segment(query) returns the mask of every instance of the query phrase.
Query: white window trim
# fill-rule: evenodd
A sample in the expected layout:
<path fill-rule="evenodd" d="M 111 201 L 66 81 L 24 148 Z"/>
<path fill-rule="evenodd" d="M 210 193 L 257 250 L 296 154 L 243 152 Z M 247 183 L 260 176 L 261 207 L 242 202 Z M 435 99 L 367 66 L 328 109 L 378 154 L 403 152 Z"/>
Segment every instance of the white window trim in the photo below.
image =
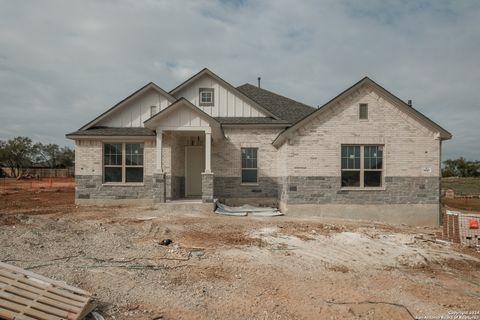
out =
<path fill-rule="evenodd" d="M 367 103 L 359 103 L 358 108 L 358 116 L 360 121 L 365 122 L 369 120 L 369 104 Z M 361 105 L 366 105 L 367 111 L 367 117 L 365 118 L 361 118 Z"/>
<path fill-rule="evenodd" d="M 199 102 L 199 106 L 208 107 L 213 107 L 215 103 L 214 92 L 214 88 L 199 88 L 199 94 L 198 92 Z M 210 101 L 203 101 L 203 94 L 208 94 L 210 97 Z"/>
<path fill-rule="evenodd" d="M 112 141 L 103 141 L 102 144 L 102 185 L 107 186 L 144 186 L 145 180 L 145 145 L 144 141 L 130 141 L 126 142 Z M 143 166 L 135 165 L 126 165 L 126 144 L 143 144 Z M 105 144 L 122 144 L 122 165 L 105 165 L 104 160 L 105 162 Z M 122 182 L 105 182 L 105 167 L 122 167 Z M 126 182 L 126 168 L 129 167 L 138 168 L 143 167 L 143 182 Z"/>
<path fill-rule="evenodd" d="M 340 145 L 340 164 L 339 162 L 340 168 L 340 190 L 351 191 L 377 191 L 386 190 L 385 181 L 386 164 L 385 160 L 386 154 L 385 144 L 374 144 L 370 143 L 362 144 L 353 144 L 345 143 Z M 369 169 L 366 171 L 381 171 L 381 186 L 377 187 L 364 187 L 364 171 L 365 173 L 364 165 L 364 146 L 379 146 L 383 147 L 382 160 L 382 169 Z M 360 169 L 342 169 L 342 149 L 341 151 L 342 146 L 360 146 Z M 342 171 L 360 171 L 360 187 L 345 187 L 341 186 Z"/>

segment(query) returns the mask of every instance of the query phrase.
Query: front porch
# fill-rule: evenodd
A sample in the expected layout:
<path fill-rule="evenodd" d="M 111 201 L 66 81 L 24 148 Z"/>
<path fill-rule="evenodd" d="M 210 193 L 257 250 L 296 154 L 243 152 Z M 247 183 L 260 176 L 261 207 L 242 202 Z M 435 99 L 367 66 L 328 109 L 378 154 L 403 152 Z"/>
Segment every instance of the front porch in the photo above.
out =
<path fill-rule="evenodd" d="M 187 101 L 183 99 L 157 114 L 144 124 L 156 132 L 156 149 L 154 183 L 155 187 L 155 193 L 154 198 L 155 202 L 163 202 L 182 199 L 187 200 L 200 200 L 205 203 L 213 202 L 214 190 L 214 174 L 211 167 L 212 142 L 216 139 L 224 139 L 219 123 Z"/>

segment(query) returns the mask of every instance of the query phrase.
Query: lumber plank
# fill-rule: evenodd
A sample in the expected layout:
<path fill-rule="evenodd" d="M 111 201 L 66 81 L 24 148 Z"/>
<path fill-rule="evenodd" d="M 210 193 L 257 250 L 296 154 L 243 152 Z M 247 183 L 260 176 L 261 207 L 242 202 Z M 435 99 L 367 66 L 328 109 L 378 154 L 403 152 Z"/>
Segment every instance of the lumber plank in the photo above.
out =
<path fill-rule="evenodd" d="M 22 276 L 17 277 L 10 275 L 0 274 L 1 277 L 7 278 L 11 280 L 15 280 L 17 282 L 28 285 L 35 288 L 43 290 L 47 289 L 49 293 L 50 292 L 62 297 L 68 298 L 82 303 L 86 303 L 89 298 L 85 296 L 81 295 L 74 294 L 60 288 L 53 287 L 47 283 L 39 282 L 33 280 Z"/>
<path fill-rule="evenodd" d="M 76 319 L 74 318 L 64 318 L 60 317 L 44 312 L 30 308 L 28 308 L 24 310 L 23 309 L 22 314 L 33 317 L 36 317 L 43 320 L 43 319 L 48 320 L 59 320 L 72 319 Z"/>
<path fill-rule="evenodd" d="M 0 262 L 0 318 L 20 320 L 79 320 L 86 316 L 93 308 L 93 304 L 91 298 L 91 294 L 86 291 L 67 285 L 67 284 L 38 275 L 23 269 Z"/>
<path fill-rule="evenodd" d="M 6 319 L 25 320 L 39 320 L 28 316 L 19 314 L 11 311 L 9 310 L 1 309 L 0 307 L 0 317 Z"/>
<path fill-rule="evenodd" d="M 27 299 L 16 295 L 4 292 L 0 292 L 0 298 L 3 298 L 9 301 L 14 301 L 21 304 L 25 305 L 29 308 L 32 308 L 37 310 L 55 315 L 59 317 L 66 318 L 72 318 L 73 314 L 78 314 L 78 312 L 71 312 L 58 308 L 53 307 L 42 303 L 38 300 Z"/>
<path fill-rule="evenodd" d="M 14 292 L 20 294 L 22 293 L 18 291 L 18 289 L 32 293 L 36 295 L 41 294 L 43 290 L 36 288 L 34 288 L 24 284 L 20 283 L 11 283 L 12 287 L 7 290 L 12 292 L 16 289 L 12 289 L 17 287 L 17 291 Z M 43 296 L 48 298 L 52 300 L 58 301 L 77 307 L 82 307 L 84 304 L 77 301 L 73 301 L 66 298 L 55 295 L 47 292 L 48 293 L 43 293 Z M 0 276 L 0 281 L 2 281 L 1 277 Z M 4 291 L 6 290 L 5 288 Z"/>
<path fill-rule="evenodd" d="M 91 296 L 92 295 L 88 292 L 79 288 L 71 286 L 63 282 L 47 278 L 29 271 L 1 262 L 0 263 L 0 269 L 5 269 L 9 270 L 28 276 L 35 278 L 54 285 L 71 291 L 81 295 Z"/>
<path fill-rule="evenodd" d="M 74 306 L 70 304 L 55 300 L 52 299 L 45 296 L 42 296 L 36 300 L 47 305 L 61 309 L 70 312 L 78 312 L 82 311 L 80 306 Z M 14 295 L 32 300 L 36 298 L 38 295 L 22 289 L 13 286 L 0 293 L 0 297 L 4 293 L 14 294 Z"/>
<path fill-rule="evenodd" d="M 25 305 L 18 303 L 9 301 L 2 299 L 0 299 L 0 307 L 21 313 L 21 312 L 25 307 Z"/>

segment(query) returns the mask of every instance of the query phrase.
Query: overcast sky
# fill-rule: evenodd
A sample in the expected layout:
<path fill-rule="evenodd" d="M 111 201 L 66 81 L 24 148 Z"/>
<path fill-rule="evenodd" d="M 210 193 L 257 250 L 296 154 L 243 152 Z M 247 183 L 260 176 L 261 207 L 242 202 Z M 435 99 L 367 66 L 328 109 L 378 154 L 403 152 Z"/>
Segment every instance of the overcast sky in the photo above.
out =
<path fill-rule="evenodd" d="M 0 140 L 22 135 L 37 141 L 72 145 L 63 135 L 75 130 L 151 80 L 168 91 L 204 67 L 208 67 L 233 85 L 249 82 L 255 84 L 257 76 L 262 76 L 262 87 L 314 106 L 321 105 L 363 77 L 367 75 L 404 100 L 412 99 L 416 108 L 452 133 L 455 138 L 444 143 L 444 159 L 461 156 L 480 160 L 480 1 L 301 1 L 283 0 L 261 1 L 62 1 L 0 1 Z"/>

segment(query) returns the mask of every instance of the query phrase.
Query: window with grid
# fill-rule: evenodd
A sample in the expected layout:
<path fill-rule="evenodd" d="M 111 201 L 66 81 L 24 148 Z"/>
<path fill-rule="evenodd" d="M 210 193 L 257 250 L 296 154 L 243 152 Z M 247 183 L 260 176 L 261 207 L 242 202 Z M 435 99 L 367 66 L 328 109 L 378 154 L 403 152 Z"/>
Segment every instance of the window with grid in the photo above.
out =
<path fill-rule="evenodd" d="M 199 105 L 202 106 L 213 106 L 214 104 L 214 89 L 212 88 L 200 88 L 199 91 Z"/>
<path fill-rule="evenodd" d="M 241 158 L 242 166 L 241 179 L 242 183 L 258 183 L 258 177 L 257 154 L 257 148 L 241 148 Z"/>
<path fill-rule="evenodd" d="M 368 118 L 368 104 L 363 103 L 359 105 L 359 119 L 363 120 L 367 120 Z"/>
<path fill-rule="evenodd" d="M 143 143 L 104 143 L 104 183 L 142 183 L 144 174 L 144 148 Z"/>
<path fill-rule="evenodd" d="M 383 146 L 377 145 L 341 145 L 341 187 L 381 187 L 383 178 Z"/>

